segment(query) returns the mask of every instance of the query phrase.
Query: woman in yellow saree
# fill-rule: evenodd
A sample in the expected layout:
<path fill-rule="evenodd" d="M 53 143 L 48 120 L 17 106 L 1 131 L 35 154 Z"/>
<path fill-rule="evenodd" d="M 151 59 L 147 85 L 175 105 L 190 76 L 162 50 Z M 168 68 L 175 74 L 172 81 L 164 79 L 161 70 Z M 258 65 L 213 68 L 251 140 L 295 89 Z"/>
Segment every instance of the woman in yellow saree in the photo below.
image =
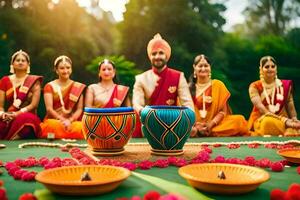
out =
<path fill-rule="evenodd" d="M 42 133 L 42 138 L 52 137 L 59 138 L 79 139 L 83 139 L 81 118 L 82 116 L 84 99 L 83 92 L 86 86 L 82 83 L 76 82 L 70 79 L 70 76 L 72 72 L 72 62 L 70 58 L 66 56 L 59 56 L 54 63 L 54 69 L 59 78 L 46 84 L 44 88 L 44 97 L 47 113 L 43 123 L 41 123 Z"/>
<path fill-rule="evenodd" d="M 276 135 L 293 136 L 299 136 L 300 122 L 297 118 L 297 114 L 295 108 L 293 99 L 293 95 L 292 80 L 281 80 L 277 78 L 277 67 L 275 59 L 270 56 L 265 56 L 261 58 L 260 63 L 259 69 L 260 75 L 260 80 L 254 82 L 250 84 L 249 89 L 250 98 L 254 106 L 252 112 L 248 121 L 248 127 L 251 131 L 252 136 Z"/>
<path fill-rule="evenodd" d="M 193 128 L 191 133 L 191 137 L 210 136 L 243 136 L 248 135 L 247 123 L 245 119 L 242 115 L 231 115 L 231 110 L 227 102 L 230 96 L 230 93 L 227 89 L 223 82 L 215 79 L 211 81 L 211 66 L 208 58 L 204 55 L 199 55 L 195 57 L 193 66 L 194 70 L 194 74 L 190 80 L 190 89 L 193 99 L 195 107 L 196 122 Z"/>

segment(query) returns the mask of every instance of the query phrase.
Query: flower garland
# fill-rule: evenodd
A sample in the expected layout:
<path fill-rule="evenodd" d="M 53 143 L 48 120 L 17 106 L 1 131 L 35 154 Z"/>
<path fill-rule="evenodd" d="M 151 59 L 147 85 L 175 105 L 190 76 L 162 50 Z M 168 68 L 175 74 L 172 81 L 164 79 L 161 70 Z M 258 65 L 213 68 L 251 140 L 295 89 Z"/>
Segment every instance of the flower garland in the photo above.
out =
<path fill-rule="evenodd" d="M 38 173 L 34 171 L 30 171 L 22 169 L 22 167 L 29 168 L 29 167 L 40 166 L 44 167 L 44 169 L 48 169 L 53 168 L 65 166 L 71 166 L 78 165 L 78 162 L 75 160 L 70 158 L 66 158 L 62 159 L 58 157 L 56 157 L 51 160 L 45 157 L 41 157 L 38 161 L 35 157 L 29 157 L 26 159 L 17 159 L 13 162 L 7 162 L 5 165 L 5 169 L 7 170 L 8 174 L 12 176 L 15 180 L 30 181 L 34 181 L 35 179 L 35 175 Z"/>
<path fill-rule="evenodd" d="M 71 143 L 62 144 L 60 143 L 39 142 L 26 142 L 28 143 L 23 143 L 18 146 L 18 148 L 32 147 L 36 146 L 45 147 L 52 147 L 67 148 L 76 147 L 85 148 L 89 145 L 85 144 Z"/>
<path fill-rule="evenodd" d="M 239 164 L 259 167 L 264 168 L 269 168 L 275 172 L 280 172 L 284 170 L 284 166 L 288 164 L 286 160 L 284 160 L 273 162 L 266 158 L 258 160 L 251 156 L 246 157 L 245 159 L 233 158 L 226 158 L 220 155 L 216 156 L 213 160 L 209 157 L 213 150 L 209 148 L 209 144 L 213 147 L 220 147 L 226 144 L 229 149 L 236 149 L 243 145 L 247 144 L 249 148 L 257 148 L 263 144 L 265 148 L 277 149 L 292 148 L 295 144 L 299 144 L 299 141 L 295 140 L 291 140 L 283 142 L 262 142 L 256 141 L 249 143 L 250 142 L 230 143 L 201 143 L 202 150 L 193 158 L 190 161 L 183 158 L 172 157 L 172 156 L 165 159 L 159 159 L 154 161 L 146 160 L 138 162 L 123 162 L 112 159 L 104 159 L 96 160 L 78 148 L 79 147 L 86 147 L 86 144 L 73 144 L 69 143 L 65 144 L 56 143 L 34 142 L 19 144 L 19 148 L 30 146 L 59 147 L 64 151 L 69 152 L 72 157 L 63 159 L 56 157 L 51 160 L 45 157 L 41 157 L 38 161 L 35 157 L 30 157 L 24 160 L 18 159 L 13 162 L 6 162 L 5 167 L 9 174 L 17 180 L 29 181 L 33 181 L 37 172 L 24 170 L 22 167 L 26 167 L 41 166 L 47 169 L 65 166 L 84 165 L 107 165 L 124 167 L 132 171 L 138 169 L 147 170 L 153 167 L 164 168 L 171 166 L 181 167 L 188 164 L 199 163 L 224 163 Z M 299 174 L 300 169 L 297 169 Z"/>

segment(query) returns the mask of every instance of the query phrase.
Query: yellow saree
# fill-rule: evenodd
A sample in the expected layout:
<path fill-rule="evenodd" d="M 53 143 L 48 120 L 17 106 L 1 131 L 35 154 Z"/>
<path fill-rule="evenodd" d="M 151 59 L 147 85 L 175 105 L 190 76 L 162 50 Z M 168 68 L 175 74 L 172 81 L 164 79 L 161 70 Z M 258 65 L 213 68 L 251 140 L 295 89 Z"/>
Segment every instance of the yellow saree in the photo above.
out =
<path fill-rule="evenodd" d="M 198 96 L 194 98 L 196 121 L 199 122 L 208 122 L 213 120 L 213 119 L 222 109 L 225 105 L 227 108 L 227 112 L 224 117 L 222 121 L 217 125 L 212 128 L 212 136 L 222 137 L 223 136 L 243 136 L 248 135 L 247 121 L 245 119 L 242 115 L 231 115 L 231 110 L 227 102 L 230 96 L 230 92 L 227 89 L 223 82 L 216 80 L 212 80 L 212 85 L 204 91 L 206 96 L 211 96 L 211 101 L 208 97 L 208 101 L 204 101 L 207 109 L 207 114 L 205 118 L 201 118 L 199 109 L 200 110 L 202 109 L 203 101 L 202 95 Z"/>

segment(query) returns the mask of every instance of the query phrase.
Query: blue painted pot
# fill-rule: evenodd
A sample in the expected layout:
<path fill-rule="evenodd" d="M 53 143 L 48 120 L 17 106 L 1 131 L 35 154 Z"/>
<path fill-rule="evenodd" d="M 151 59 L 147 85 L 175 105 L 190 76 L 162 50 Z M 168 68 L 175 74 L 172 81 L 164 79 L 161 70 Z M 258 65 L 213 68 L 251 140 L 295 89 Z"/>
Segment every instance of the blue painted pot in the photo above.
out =
<path fill-rule="evenodd" d="M 192 127 L 195 121 L 195 115 L 193 111 L 187 107 L 171 106 L 146 106 L 141 112 L 142 131 L 144 135 L 147 139 L 152 148 L 152 153 L 158 155 L 179 155 L 183 153 L 182 149 L 187 139 L 189 138 Z"/>

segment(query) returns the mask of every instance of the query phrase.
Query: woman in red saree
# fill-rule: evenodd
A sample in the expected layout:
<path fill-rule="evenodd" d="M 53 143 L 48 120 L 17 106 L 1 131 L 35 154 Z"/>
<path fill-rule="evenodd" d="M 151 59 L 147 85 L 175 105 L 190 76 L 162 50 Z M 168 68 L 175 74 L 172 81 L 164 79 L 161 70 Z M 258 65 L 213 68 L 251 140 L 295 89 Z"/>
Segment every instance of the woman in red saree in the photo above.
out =
<path fill-rule="evenodd" d="M 21 50 L 13 54 L 11 61 L 11 67 L 10 71 L 13 75 L 5 76 L 0 80 L 0 139 L 5 139 L 9 140 L 33 138 L 39 137 L 41 131 L 39 126 L 40 120 L 36 114 L 36 109 L 39 103 L 40 97 L 42 77 L 41 76 L 29 75 L 30 71 L 30 59 L 28 54 Z"/>
<path fill-rule="evenodd" d="M 83 139 L 81 118 L 82 116 L 84 100 L 83 93 L 86 86 L 82 83 L 76 82 L 70 79 L 70 76 L 72 72 L 72 62 L 70 58 L 64 55 L 57 58 L 54 63 L 54 69 L 59 78 L 46 84 L 44 88 L 44 97 L 47 113 L 46 117 L 41 125 L 42 129 L 42 138 L 53 137 L 58 138 L 79 139 Z"/>
<path fill-rule="evenodd" d="M 116 84 L 116 68 L 113 62 L 110 61 L 106 59 L 100 63 L 98 68 L 99 74 L 99 83 L 89 85 L 86 93 L 85 102 L 85 107 L 104 108 L 108 108 L 126 106 L 130 106 L 131 104 L 128 95 L 129 87 L 121 85 Z"/>
<path fill-rule="evenodd" d="M 211 81 L 211 66 L 209 61 L 207 57 L 203 55 L 198 55 L 195 59 L 193 64 L 194 70 L 194 74 L 191 78 L 190 85 L 190 89 L 193 99 L 195 107 L 196 122 L 194 127 L 191 133 L 191 137 L 208 136 L 243 136 L 248 135 L 247 122 L 242 115 L 231 115 L 231 110 L 229 106 L 228 101 L 230 94 L 223 82 L 215 79 Z"/>
<path fill-rule="evenodd" d="M 294 136 L 299 136 L 300 122 L 297 118 L 297 115 L 293 99 L 293 89 L 291 80 L 281 80 L 277 78 L 277 67 L 275 59 L 270 56 L 261 57 L 259 71 L 260 69 L 260 80 L 254 82 L 249 86 L 249 90 L 250 98 L 254 106 L 248 121 L 248 126 L 253 136 L 275 135 Z"/>

